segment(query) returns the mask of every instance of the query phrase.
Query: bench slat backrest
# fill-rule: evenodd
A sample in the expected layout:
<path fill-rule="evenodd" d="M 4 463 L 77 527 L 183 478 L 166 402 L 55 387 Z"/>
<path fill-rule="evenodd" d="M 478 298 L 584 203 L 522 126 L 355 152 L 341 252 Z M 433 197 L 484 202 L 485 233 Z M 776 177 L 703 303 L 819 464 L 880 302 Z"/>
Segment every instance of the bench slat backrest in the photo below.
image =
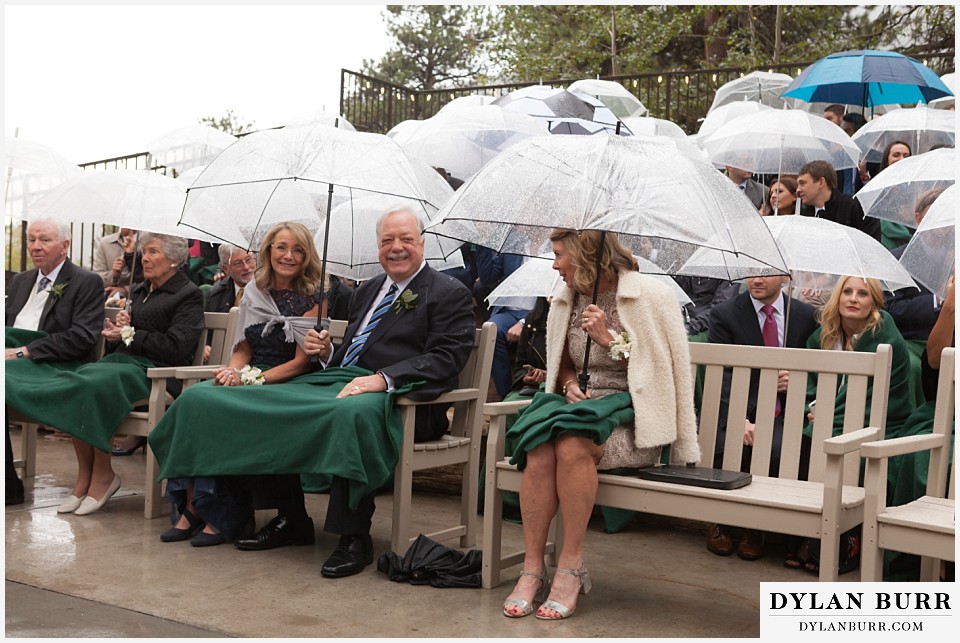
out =
<path fill-rule="evenodd" d="M 691 366 L 706 365 L 700 415 L 699 434 L 703 466 L 709 466 L 714 455 L 725 367 L 731 370 L 726 436 L 724 443 L 722 469 L 741 470 L 743 427 L 747 412 L 751 371 L 760 370 L 755 436 L 750 468 L 754 475 L 768 476 L 773 444 L 772 440 L 778 371 L 785 370 L 790 372 L 785 404 L 782 413 L 784 424 L 779 473 L 779 478 L 798 479 L 802 432 L 806 419 L 806 393 L 809 377 L 817 378 L 816 407 L 808 480 L 822 481 L 826 460 L 821 445 L 824 439 L 831 437 L 838 388 L 846 381 L 844 433 L 864 428 L 867 408 L 867 384 L 873 379 L 873 393 L 870 406 L 870 425 L 883 429 L 885 425 L 892 355 L 890 345 L 881 345 L 876 353 L 761 347 L 735 345 L 690 343 Z M 845 484 L 858 484 L 857 454 L 853 452 L 845 464 Z"/>
<path fill-rule="evenodd" d="M 938 385 L 932 433 L 949 436 L 953 434 L 955 407 L 955 348 L 949 347 L 943 350 L 941 357 Z M 950 465 L 949 458 L 951 449 L 949 447 L 932 452 L 928 470 L 927 495 L 955 499 L 956 483 L 956 457 L 953 458 L 952 468 L 948 477 L 947 472 Z M 948 484 L 946 495 L 943 488 Z"/>

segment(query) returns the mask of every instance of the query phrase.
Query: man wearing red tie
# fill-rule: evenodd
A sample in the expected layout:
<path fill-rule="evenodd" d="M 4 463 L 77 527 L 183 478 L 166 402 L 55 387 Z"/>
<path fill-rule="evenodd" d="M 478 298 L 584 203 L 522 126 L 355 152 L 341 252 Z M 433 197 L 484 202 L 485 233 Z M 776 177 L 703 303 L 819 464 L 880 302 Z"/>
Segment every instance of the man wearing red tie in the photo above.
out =
<path fill-rule="evenodd" d="M 747 291 L 716 306 L 711 312 L 708 341 L 712 343 L 798 348 L 804 348 L 807 339 L 817 327 L 814 307 L 794 299 L 790 303 L 790 322 L 786 338 L 784 332 L 788 301 L 781 289 L 787 276 L 753 277 L 746 281 Z M 741 471 L 749 471 L 755 427 L 759 374 L 756 370 L 751 376 L 747 413 L 743 428 L 743 450 Z M 732 370 L 725 369 L 720 408 L 714 467 L 721 467 L 726 430 Z M 733 550 L 730 528 L 723 525 L 711 525 L 707 545 L 710 551 L 719 555 L 730 555 Z M 762 557 L 762 534 L 753 530 L 745 530 L 736 552 L 742 559 L 753 560 Z M 775 477 L 779 471 L 779 457 L 783 423 L 779 413 L 774 421 L 773 444 L 769 475 Z M 790 372 L 781 371 L 778 383 L 777 412 L 782 408 Z"/>

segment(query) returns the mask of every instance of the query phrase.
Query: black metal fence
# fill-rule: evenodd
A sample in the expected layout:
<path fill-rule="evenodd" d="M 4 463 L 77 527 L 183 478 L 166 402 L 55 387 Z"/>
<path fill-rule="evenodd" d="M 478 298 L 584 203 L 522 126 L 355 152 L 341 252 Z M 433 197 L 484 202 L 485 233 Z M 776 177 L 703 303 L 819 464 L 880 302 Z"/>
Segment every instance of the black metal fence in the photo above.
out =
<path fill-rule="evenodd" d="M 375 77 L 343 69 L 341 73 L 340 113 L 360 131 L 384 133 L 403 120 L 429 118 L 438 112 L 441 107 L 455 98 L 473 94 L 500 96 L 520 88 L 537 84 L 565 87 L 578 79 L 561 79 L 427 90 L 421 91 L 406 88 Z M 620 83 L 637 97 L 649 111 L 651 116 L 674 121 L 689 134 L 695 133 L 709 108 L 717 88 L 729 81 L 755 70 L 742 68 L 722 68 L 661 72 L 603 77 Z M 917 57 L 938 74 L 954 71 L 955 63 L 953 51 Z M 757 70 L 785 73 L 795 77 L 812 61 L 763 66 Z"/>

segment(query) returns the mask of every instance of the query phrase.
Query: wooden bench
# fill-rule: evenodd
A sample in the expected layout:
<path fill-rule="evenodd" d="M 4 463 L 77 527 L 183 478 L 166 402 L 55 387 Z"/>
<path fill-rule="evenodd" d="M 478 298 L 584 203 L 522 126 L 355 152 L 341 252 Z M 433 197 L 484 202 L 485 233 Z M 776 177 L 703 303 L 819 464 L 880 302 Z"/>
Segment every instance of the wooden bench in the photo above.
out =
<path fill-rule="evenodd" d="M 698 438 L 704 466 L 711 466 L 714 455 L 724 367 L 732 368 L 728 422 L 722 467 L 728 470 L 741 470 L 742 431 L 735 430 L 746 418 L 751 369 L 760 369 L 756 434 L 751 463 L 752 483 L 737 490 L 717 490 L 600 473 L 596 504 L 677 518 L 690 519 L 822 539 L 820 581 L 837 580 L 839 535 L 863 521 L 864 489 L 858 485 L 858 450 L 861 443 L 882 438 L 885 424 L 892 354 L 890 346 L 881 344 L 876 354 L 848 352 L 691 343 L 691 371 L 702 365 L 705 369 Z M 487 442 L 482 585 L 490 589 L 500 583 L 502 569 L 523 562 L 523 552 L 502 554 L 502 492 L 519 491 L 522 474 L 504 458 L 503 432 L 506 418 L 527 402 L 487 403 L 483 411 L 491 418 Z M 784 369 L 791 371 L 784 412 L 784 427 L 778 478 L 768 477 L 772 446 L 772 432 L 778 371 Z M 819 374 L 816 392 L 817 403 L 808 480 L 798 480 L 802 428 L 806 417 L 805 400 L 808 376 Z M 848 383 L 843 435 L 831 437 L 838 383 L 843 376 Z M 546 552 L 553 562 L 562 545 L 558 518 L 552 526 Z M 870 407 L 871 427 L 864 428 L 867 383 L 872 377 L 874 393 Z"/>
<path fill-rule="evenodd" d="M 955 348 L 945 348 L 942 354 L 932 433 L 862 444 L 861 452 L 866 461 L 865 485 L 866 503 L 864 517 L 861 580 L 867 582 L 882 581 L 883 551 L 890 550 L 921 555 L 920 581 L 936 581 L 939 574 L 938 560 L 956 561 L 955 548 L 956 510 L 955 496 L 956 458 L 950 468 L 949 461 L 953 432 L 955 404 Z M 904 505 L 888 507 L 886 503 L 887 491 L 887 464 L 890 457 L 930 450 L 926 495 Z"/>
<path fill-rule="evenodd" d="M 135 407 L 147 406 L 147 411 L 131 411 L 116 431 L 116 435 L 129 435 L 148 436 L 173 399 L 166 391 L 167 379 L 175 376 L 178 367 L 156 367 L 147 369 L 147 375 L 151 382 L 151 391 L 148 398 L 134 403 Z M 229 354 L 236 329 L 239 309 L 235 308 L 228 313 L 217 313 L 205 312 L 205 325 L 194 355 L 194 364 L 202 364 L 205 344 L 208 332 L 213 333 L 210 361 L 216 363 Z M 162 514 L 163 504 L 161 484 L 156 480 L 157 464 L 154 455 L 148 446 L 146 462 L 145 503 L 144 514 L 146 518 L 156 518 Z M 12 411 L 7 421 L 22 424 L 22 463 L 25 477 L 35 473 L 37 423 L 31 419 Z M 109 307 L 106 312 L 108 318 L 114 320 L 119 309 Z M 96 355 L 103 357 L 103 341 L 101 336 Z"/>

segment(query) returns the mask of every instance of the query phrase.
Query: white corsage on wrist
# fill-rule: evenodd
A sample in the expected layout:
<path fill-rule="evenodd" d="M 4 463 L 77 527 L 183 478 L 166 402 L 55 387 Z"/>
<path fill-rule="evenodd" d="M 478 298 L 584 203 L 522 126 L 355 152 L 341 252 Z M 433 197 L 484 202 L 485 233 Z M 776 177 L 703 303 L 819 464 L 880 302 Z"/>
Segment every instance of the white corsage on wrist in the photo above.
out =
<path fill-rule="evenodd" d="M 614 361 L 620 361 L 623 359 L 628 359 L 632 348 L 632 344 L 629 337 L 625 331 L 614 337 L 609 346 L 610 356 Z"/>
<path fill-rule="evenodd" d="M 129 325 L 126 325 L 121 328 L 120 333 L 120 337 L 123 342 L 127 347 L 131 346 L 134 340 L 135 328 Z"/>
<path fill-rule="evenodd" d="M 265 384 L 265 378 L 262 374 L 261 369 L 248 365 L 247 365 L 236 371 L 239 376 L 241 384 L 245 386 L 259 386 Z"/>

